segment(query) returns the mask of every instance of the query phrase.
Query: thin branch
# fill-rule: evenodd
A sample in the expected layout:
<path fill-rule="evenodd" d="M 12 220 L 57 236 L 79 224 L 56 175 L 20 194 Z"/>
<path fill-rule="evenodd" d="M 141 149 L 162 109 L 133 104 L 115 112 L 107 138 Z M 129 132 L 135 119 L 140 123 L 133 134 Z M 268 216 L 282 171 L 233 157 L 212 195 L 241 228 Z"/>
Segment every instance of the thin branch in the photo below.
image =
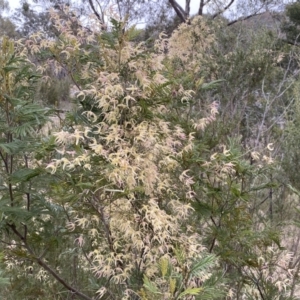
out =
<path fill-rule="evenodd" d="M 101 17 L 104 23 L 104 15 L 102 7 L 98 0 L 96 0 L 97 3 L 101 12 Z"/>
<path fill-rule="evenodd" d="M 38 264 L 45 270 L 49 273 L 59 282 L 68 290 L 85 300 L 93 300 L 93 299 L 74 288 L 70 285 L 57 273 L 40 258 L 36 256 L 34 252 L 31 248 L 27 243 L 25 238 L 22 235 L 16 228 L 15 224 L 7 224 L 23 243 L 23 247 L 28 251 L 31 256 L 31 260 L 35 261 Z"/>
<path fill-rule="evenodd" d="M 199 8 L 198 13 L 198 15 L 203 15 L 203 10 L 206 5 L 210 2 L 211 2 L 211 0 L 207 0 L 206 3 L 204 0 L 200 0 Z"/>
<path fill-rule="evenodd" d="M 109 245 L 110 250 L 114 252 L 113 243 L 111 232 L 109 226 L 106 221 L 105 218 L 103 209 L 104 207 L 102 206 L 98 209 L 94 203 L 90 200 L 89 201 L 92 207 L 98 214 L 99 215 L 103 225 L 105 234 Z M 97 201 L 97 197 L 95 196 L 92 197 Z"/>
<path fill-rule="evenodd" d="M 0 243 L 10 246 L 15 246 L 22 247 L 23 245 L 24 244 L 19 244 L 15 242 L 16 243 L 12 243 L 4 241 L 5 240 L 0 239 Z"/>
<path fill-rule="evenodd" d="M 20 240 L 24 242 L 26 246 L 26 242 L 24 238 L 21 233 L 18 232 L 16 228 L 15 224 L 11 224 L 7 223 L 7 226 L 12 229 L 13 232 L 18 236 Z"/>
<path fill-rule="evenodd" d="M 91 260 L 89 258 L 87 254 L 84 250 L 85 249 L 81 248 L 83 254 L 85 258 L 92 267 L 93 265 L 93 264 Z"/>
<path fill-rule="evenodd" d="M 93 0 L 88 0 L 88 1 L 93 12 L 95 14 L 99 21 L 103 23 L 104 21 L 104 19 L 103 21 L 101 17 L 95 8 L 94 3 L 93 5 Z"/>
<path fill-rule="evenodd" d="M 186 20 L 185 12 L 181 6 L 174 0 L 169 0 L 169 2 L 182 22 L 185 22 Z"/>
<path fill-rule="evenodd" d="M 70 77 L 70 78 L 74 84 L 78 89 L 80 91 L 82 90 L 80 86 L 75 79 L 73 75 L 73 72 L 66 67 L 53 52 L 49 51 L 52 53 L 53 57 L 55 60 L 56 61 L 60 64 L 63 69 L 66 70 L 66 71 Z"/>
<path fill-rule="evenodd" d="M 231 6 L 235 1 L 236 0 L 231 0 L 230 3 L 221 10 L 213 15 L 212 17 L 213 19 L 215 18 L 224 12 L 231 7 Z"/>
<path fill-rule="evenodd" d="M 176 0 L 172 0 L 173 3 L 174 1 L 174 4 L 180 11 L 183 15 L 185 15 L 185 11 L 181 6 Z"/>
<path fill-rule="evenodd" d="M 117 4 L 120 17 L 121 21 L 123 19 L 122 14 L 121 7 L 120 6 L 120 2 L 121 1 L 117 0 Z"/>
<path fill-rule="evenodd" d="M 30 192 L 26 192 L 27 207 L 27 211 L 30 211 L 31 199 L 31 193 L 30 195 L 31 187 L 31 181 L 29 181 L 29 185 L 28 190 Z M 24 228 L 24 237 L 26 241 L 27 235 L 27 230 L 28 232 L 27 225 L 25 224 L 23 224 Z M 24 155 L 25 164 L 26 168 L 29 168 L 28 158 L 27 155 Z"/>
<path fill-rule="evenodd" d="M 290 41 L 286 39 L 281 39 L 281 41 L 290 45 L 294 46 L 299 47 L 300 45 L 299 43 Z"/>
<path fill-rule="evenodd" d="M 263 292 L 259 284 L 259 281 L 254 281 L 255 284 L 258 290 L 262 300 L 266 299 L 265 298 L 263 294 Z"/>
<path fill-rule="evenodd" d="M 70 291 L 72 292 L 83 299 L 88 300 L 94 300 L 81 292 L 77 290 L 71 286 L 62 278 L 52 269 L 42 260 L 38 258 L 35 258 L 37 263 L 49 273 L 58 281 Z"/>
<path fill-rule="evenodd" d="M 11 206 L 12 208 L 14 205 L 14 199 L 13 190 L 11 182 L 8 184 L 9 189 L 9 193 Z"/>
<path fill-rule="evenodd" d="M 262 289 L 263 287 L 260 286 L 259 282 L 262 277 L 262 275 L 260 272 L 259 277 L 261 278 L 256 279 L 256 277 L 251 270 L 251 269 L 249 270 L 250 274 L 247 274 L 248 272 L 244 270 L 246 274 L 249 278 L 254 284 L 257 288 L 259 292 L 260 296 L 262 300 L 266 300 L 265 299 Z"/>
<path fill-rule="evenodd" d="M 215 245 L 216 239 L 216 237 L 213 237 L 213 239 L 211 245 L 209 249 L 209 253 L 212 253 L 212 251 Z M 212 216 L 210 216 L 210 218 L 212 222 L 215 226 L 217 228 L 221 227 L 219 226 L 218 226 Z"/>
<path fill-rule="evenodd" d="M 4 164 L 6 172 L 8 173 L 8 166 L 7 161 L 2 152 L 1 150 L 0 152 L 0 156 Z"/>
<path fill-rule="evenodd" d="M 63 209 L 64 212 L 67 218 L 68 222 L 71 222 L 71 219 L 64 205 L 62 205 Z"/>
<path fill-rule="evenodd" d="M 254 12 L 256 13 L 254 13 L 243 18 L 234 20 L 228 23 L 227 26 L 230 26 L 238 22 L 244 21 L 249 19 L 255 16 L 258 16 L 264 14 L 264 12 L 260 13 Z"/>

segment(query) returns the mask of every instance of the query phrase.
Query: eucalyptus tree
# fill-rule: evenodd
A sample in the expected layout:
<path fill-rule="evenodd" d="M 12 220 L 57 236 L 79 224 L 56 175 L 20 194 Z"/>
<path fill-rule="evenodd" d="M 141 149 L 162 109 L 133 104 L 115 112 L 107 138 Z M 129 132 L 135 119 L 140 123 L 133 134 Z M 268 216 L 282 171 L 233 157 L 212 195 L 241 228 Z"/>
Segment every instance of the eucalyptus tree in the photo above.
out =
<path fill-rule="evenodd" d="M 117 14 L 119 18 L 133 24 L 148 25 L 152 25 L 156 24 L 159 28 L 167 27 L 167 23 L 173 20 L 175 15 L 179 22 L 185 22 L 196 15 L 206 15 L 213 19 L 219 17 L 226 18 L 229 20 L 227 25 L 231 25 L 241 20 L 245 20 L 268 11 L 277 10 L 283 10 L 282 1 L 278 0 L 265 1 L 261 0 L 230 0 L 226 1 L 212 0 L 207 1 L 201 0 L 187 0 L 183 1 L 173 0 L 164 0 L 162 1 L 156 0 L 90 0 L 86 1 L 78 0 L 35 0 L 34 3 L 38 4 L 41 9 L 45 11 L 51 7 L 58 9 L 64 5 L 68 5 L 79 14 L 87 15 L 93 13 L 96 17 L 105 27 L 108 21 L 107 13 L 113 11 Z M 23 5 L 27 10 L 27 15 L 32 14 L 31 9 L 32 5 L 25 1 Z"/>
<path fill-rule="evenodd" d="M 1 0 L 0 3 L 0 29 L 1 35 L 6 35 L 13 38 L 17 37 L 18 35 L 16 31 L 16 26 L 13 21 L 12 23 L 12 18 L 8 16 L 7 17 L 9 10 L 9 2 L 5 1 L 6 0 Z"/>

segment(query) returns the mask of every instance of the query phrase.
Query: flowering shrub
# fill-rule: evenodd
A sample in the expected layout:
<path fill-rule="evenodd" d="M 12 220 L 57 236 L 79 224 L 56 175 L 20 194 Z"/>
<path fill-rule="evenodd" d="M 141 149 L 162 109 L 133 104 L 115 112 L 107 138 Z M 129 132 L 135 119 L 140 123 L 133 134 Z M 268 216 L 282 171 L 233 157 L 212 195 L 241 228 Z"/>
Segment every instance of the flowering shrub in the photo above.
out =
<path fill-rule="evenodd" d="M 8 274 L 22 270 L 20 277 L 32 287 L 32 292 L 42 297 L 65 299 L 60 290 L 61 283 L 69 294 L 86 299 L 231 299 L 237 294 L 249 295 L 249 278 L 255 278 L 261 274 L 280 291 L 286 287 L 268 279 L 269 272 L 258 273 L 278 242 L 277 235 L 270 238 L 267 226 L 255 232 L 250 200 L 257 196 L 258 189 L 264 197 L 269 184 L 256 188 L 251 176 L 262 178 L 264 170 L 274 161 L 265 156 L 258 167 L 250 165 L 234 143 L 217 145 L 210 154 L 201 138 L 205 132 L 218 118 L 219 104 L 213 101 L 208 105 L 200 104 L 197 95 L 204 83 L 197 77 L 201 72 L 202 55 L 214 42 L 214 34 L 203 18 L 195 18 L 190 25 L 184 23 L 169 39 L 162 35 L 151 52 L 143 43 L 136 44 L 130 40 L 135 31 L 111 13 L 111 30 L 102 32 L 98 23 L 91 18 L 87 29 L 74 14 L 65 8 L 64 19 L 52 11 L 52 21 L 58 33 L 57 39 L 46 39 L 37 33 L 18 43 L 20 55 L 37 58 L 37 68 L 43 81 L 47 82 L 50 67 L 52 73 L 66 72 L 74 87 L 74 111 L 68 112 L 51 137 L 36 135 L 40 140 L 37 149 L 30 154 L 26 170 L 8 176 L 11 192 L 19 195 L 18 209 L 27 217 L 12 219 L 15 204 L 6 209 L 3 228 L 9 229 L 15 239 L 7 238 L 5 249 L 5 267 Z M 243 284 L 233 277 L 237 274 L 246 278 Z M 225 276 L 231 279 L 230 286 L 222 282 Z M 252 156 L 260 159 L 261 153 L 253 152 Z M 31 196 L 34 200 L 32 206 L 27 204 Z M 252 296 L 259 290 L 259 286 L 251 291 Z M 289 281 L 284 276 L 283 283 L 288 285 Z M 43 289 L 36 282 L 44 282 Z"/>

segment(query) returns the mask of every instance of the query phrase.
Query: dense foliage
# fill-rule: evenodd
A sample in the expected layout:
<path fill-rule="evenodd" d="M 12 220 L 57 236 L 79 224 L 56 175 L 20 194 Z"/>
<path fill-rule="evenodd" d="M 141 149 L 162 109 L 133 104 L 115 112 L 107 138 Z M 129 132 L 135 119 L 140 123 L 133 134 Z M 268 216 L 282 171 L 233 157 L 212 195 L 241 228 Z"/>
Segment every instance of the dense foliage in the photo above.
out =
<path fill-rule="evenodd" d="M 162 33 L 153 41 L 142 41 L 147 32 L 129 25 L 130 16 L 122 16 L 127 7 L 106 9 L 101 19 L 94 8 L 94 14 L 87 19 L 70 5 L 64 6 L 60 4 L 38 16 L 25 7 L 28 19 L 36 18 L 39 29 L 28 26 L 17 32 L 24 37 L 16 41 L 2 35 L 0 53 L 0 156 L 1 166 L 0 195 L 0 293 L 1 299 L 211 299 L 299 299 L 299 256 L 299 161 L 299 51 L 295 42 L 291 43 L 290 27 L 297 31 L 296 20 L 289 5 L 284 22 L 258 28 L 250 22 L 240 22 L 228 27 L 228 20 L 219 17 L 217 6 L 214 18 L 199 15 L 181 24 L 169 35 Z"/>

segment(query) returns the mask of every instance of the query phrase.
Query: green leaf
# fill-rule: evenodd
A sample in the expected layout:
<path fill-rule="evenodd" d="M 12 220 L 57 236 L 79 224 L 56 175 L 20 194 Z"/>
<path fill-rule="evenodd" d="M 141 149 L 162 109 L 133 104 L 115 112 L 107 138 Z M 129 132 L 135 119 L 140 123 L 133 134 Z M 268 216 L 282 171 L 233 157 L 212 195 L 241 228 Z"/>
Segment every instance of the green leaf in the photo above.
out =
<path fill-rule="evenodd" d="M 272 188 L 276 188 L 277 186 L 277 184 L 276 183 L 268 182 L 268 183 L 256 186 L 250 189 L 249 191 L 259 191 L 265 189 Z"/>
<path fill-rule="evenodd" d="M 179 295 L 179 299 L 180 299 L 184 296 L 189 295 L 199 295 L 199 294 L 202 290 L 202 288 L 189 288 L 187 289 Z"/>
<path fill-rule="evenodd" d="M 288 186 L 287 184 L 288 188 L 298 196 L 300 197 L 300 191 L 299 191 L 291 185 L 289 183 Z"/>
<path fill-rule="evenodd" d="M 0 151 L 2 151 L 7 154 L 16 154 L 23 150 L 24 142 L 19 140 L 15 140 L 15 141 L 8 143 L 0 143 Z"/>
<path fill-rule="evenodd" d="M 165 277 L 168 271 L 169 267 L 169 262 L 167 258 L 164 257 L 160 259 L 159 264 L 161 273 L 163 277 Z"/>
<path fill-rule="evenodd" d="M 202 258 L 198 261 L 194 262 L 194 263 L 191 267 L 190 273 L 190 277 L 195 276 L 196 276 L 201 272 L 213 266 L 216 260 L 216 259 L 215 255 L 211 255 L 213 254 L 209 255 L 205 256 L 207 257 Z"/>
<path fill-rule="evenodd" d="M 87 188 L 85 189 L 89 188 L 93 188 L 94 186 L 94 184 L 90 182 L 79 182 L 81 183 L 77 183 L 76 186 L 83 188 Z"/>
<path fill-rule="evenodd" d="M 144 287 L 149 291 L 154 294 L 161 294 L 155 284 L 148 279 L 146 275 L 145 274 L 143 279 L 144 285 Z"/>
<path fill-rule="evenodd" d="M 25 169 L 20 169 L 14 172 L 11 176 L 11 180 L 16 183 L 17 182 L 24 182 L 28 181 L 33 178 L 37 176 L 42 173 L 41 169 L 33 169 L 23 168 Z"/>
<path fill-rule="evenodd" d="M 7 73 L 9 73 L 11 71 L 17 70 L 20 68 L 18 66 L 8 65 L 8 66 L 1 68 Z"/>
<path fill-rule="evenodd" d="M 200 86 L 200 90 L 208 90 L 216 88 L 220 83 L 226 81 L 223 79 L 218 79 L 220 80 L 215 80 L 208 83 L 205 83 Z"/>
<path fill-rule="evenodd" d="M 0 286 L 8 285 L 10 282 L 9 278 L 3 277 L 2 276 L 2 271 L 0 271 Z"/>
<path fill-rule="evenodd" d="M 180 247 L 176 246 L 175 250 L 174 248 L 175 255 L 179 263 L 179 264 L 183 265 L 185 263 L 186 259 L 185 253 Z"/>
<path fill-rule="evenodd" d="M 209 300 L 218 299 L 222 299 L 224 298 L 226 294 L 223 289 L 218 288 L 214 287 L 205 287 L 203 289 L 198 297 L 195 298 L 198 300 Z"/>
<path fill-rule="evenodd" d="M 35 214 L 33 213 L 28 211 L 22 208 L 7 206 L 1 206 L 0 208 L 0 212 L 2 212 L 7 216 L 8 216 L 11 218 L 16 218 L 24 220 L 29 218 L 33 216 Z"/>

